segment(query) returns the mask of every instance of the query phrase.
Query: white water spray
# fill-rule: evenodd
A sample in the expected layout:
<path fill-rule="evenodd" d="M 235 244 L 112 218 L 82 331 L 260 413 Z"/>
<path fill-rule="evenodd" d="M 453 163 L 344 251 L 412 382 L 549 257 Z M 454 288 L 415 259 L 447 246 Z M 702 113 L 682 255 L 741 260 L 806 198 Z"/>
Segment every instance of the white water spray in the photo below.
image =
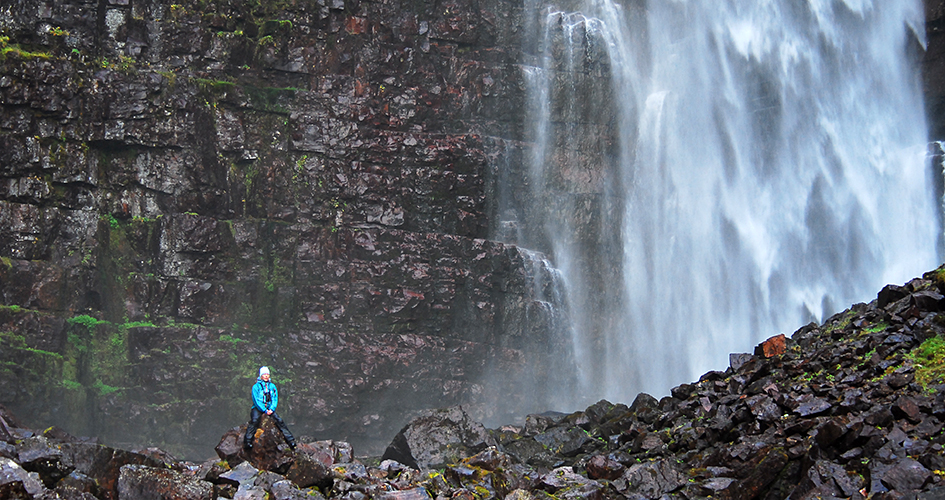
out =
<path fill-rule="evenodd" d="M 525 70 L 530 96 L 526 135 L 535 145 L 529 172 L 530 203 L 512 209 L 529 228 L 520 244 L 549 253 L 566 283 L 575 358 L 580 369 L 581 396 L 570 399 L 573 406 L 601 398 L 627 402 L 640 390 L 659 396 L 709 370 L 726 368 L 730 352 L 745 352 L 770 335 L 785 333 L 856 303 L 871 300 L 884 284 L 903 282 L 938 265 L 939 212 L 925 153 L 927 131 L 915 53 L 924 43 L 922 1 L 818 0 L 665 0 L 618 5 L 608 0 L 588 0 L 557 5 L 531 5 L 533 64 Z"/>

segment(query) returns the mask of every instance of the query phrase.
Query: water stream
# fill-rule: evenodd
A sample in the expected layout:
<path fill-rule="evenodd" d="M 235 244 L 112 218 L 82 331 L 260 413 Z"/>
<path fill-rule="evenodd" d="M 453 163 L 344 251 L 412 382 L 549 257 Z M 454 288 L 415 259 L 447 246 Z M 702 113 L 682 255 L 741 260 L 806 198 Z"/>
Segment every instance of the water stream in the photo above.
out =
<path fill-rule="evenodd" d="M 922 1 L 818 0 L 633 0 L 622 5 L 605 0 L 552 3 L 529 0 L 526 78 L 529 95 L 525 139 L 534 146 L 528 161 L 526 194 L 500 201 L 501 225 L 518 227 L 517 244 L 548 254 L 565 287 L 579 390 L 562 398 L 575 406 L 600 399 L 628 402 L 640 391 L 660 396 L 710 370 L 725 369 L 731 352 L 748 352 L 766 337 L 791 331 L 859 302 L 869 302 L 884 284 L 903 282 L 939 265 L 940 201 L 935 199 L 933 170 L 925 155 L 927 135 L 917 59 L 925 40 Z"/>

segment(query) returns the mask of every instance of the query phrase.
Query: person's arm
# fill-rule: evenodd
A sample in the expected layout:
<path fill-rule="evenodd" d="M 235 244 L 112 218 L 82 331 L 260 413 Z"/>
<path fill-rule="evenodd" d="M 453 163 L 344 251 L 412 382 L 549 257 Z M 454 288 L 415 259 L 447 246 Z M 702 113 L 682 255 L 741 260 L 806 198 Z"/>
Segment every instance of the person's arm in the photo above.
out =
<path fill-rule="evenodd" d="M 259 410 L 263 412 L 266 412 L 264 397 L 262 391 L 261 385 L 257 383 L 252 386 L 252 397 L 254 406 Z"/>
<path fill-rule="evenodd" d="M 278 403 L 278 390 L 275 384 L 271 384 L 272 396 L 272 401 L 271 405 L 270 410 L 275 411 L 276 408 Z"/>

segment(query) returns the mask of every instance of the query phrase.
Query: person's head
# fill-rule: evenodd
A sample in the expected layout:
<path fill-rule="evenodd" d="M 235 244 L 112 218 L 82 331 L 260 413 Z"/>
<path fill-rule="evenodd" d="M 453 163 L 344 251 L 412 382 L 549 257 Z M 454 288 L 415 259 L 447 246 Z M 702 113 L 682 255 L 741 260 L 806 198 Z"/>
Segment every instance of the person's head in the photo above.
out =
<path fill-rule="evenodd" d="M 264 366 L 260 368 L 259 373 L 259 378 L 263 380 L 268 382 L 270 379 L 270 372 L 268 368 L 269 367 Z"/>

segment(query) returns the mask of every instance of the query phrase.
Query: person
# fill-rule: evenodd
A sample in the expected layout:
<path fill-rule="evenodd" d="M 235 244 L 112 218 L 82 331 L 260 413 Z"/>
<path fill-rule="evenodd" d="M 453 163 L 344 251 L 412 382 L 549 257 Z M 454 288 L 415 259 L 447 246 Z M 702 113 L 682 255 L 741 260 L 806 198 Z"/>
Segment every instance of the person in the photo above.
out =
<path fill-rule="evenodd" d="M 250 420 L 244 438 L 244 447 L 248 450 L 252 450 L 255 433 L 258 428 L 263 415 L 267 415 L 274 420 L 290 448 L 294 450 L 296 446 L 294 438 L 285 423 L 276 412 L 278 401 L 278 391 L 275 384 L 270 381 L 271 376 L 268 367 L 264 366 L 259 369 L 259 374 L 256 382 L 252 388 L 252 395 L 253 405 L 251 409 Z"/>

